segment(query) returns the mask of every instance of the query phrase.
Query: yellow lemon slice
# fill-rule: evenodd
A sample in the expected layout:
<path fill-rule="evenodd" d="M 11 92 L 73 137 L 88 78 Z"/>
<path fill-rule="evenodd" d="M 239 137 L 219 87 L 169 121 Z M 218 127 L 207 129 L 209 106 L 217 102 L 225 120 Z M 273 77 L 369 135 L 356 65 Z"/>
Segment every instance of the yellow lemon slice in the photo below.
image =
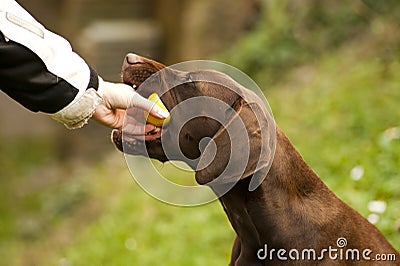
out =
<path fill-rule="evenodd" d="M 164 119 L 157 118 L 145 111 L 144 113 L 147 118 L 146 122 L 154 125 L 158 127 L 160 127 L 166 124 L 170 121 L 170 115 L 168 115 L 168 117 Z M 164 110 L 168 112 L 167 108 L 165 106 L 161 100 L 157 93 L 152 93 L 148 98 L 149 100 L 153 102 Z"/>

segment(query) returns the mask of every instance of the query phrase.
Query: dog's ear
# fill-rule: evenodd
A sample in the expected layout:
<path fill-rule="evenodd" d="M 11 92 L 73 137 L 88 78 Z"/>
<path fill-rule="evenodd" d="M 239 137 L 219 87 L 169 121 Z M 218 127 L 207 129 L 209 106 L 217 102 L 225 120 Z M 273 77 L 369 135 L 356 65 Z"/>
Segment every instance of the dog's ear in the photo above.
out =
<path fill-rule="evenodd" d="M 271 141 L 271 137 L 275 141 L 275 136 L 270 136 L 271 132 L 275 135 L 275 125 L 272 118 L 269 113 L 262 108 L 258 103 L 248 103 L 243 98 L 239 98 L 234 104 L 226 124 L 221 126 L 217 132 L 207 144 L 203 150 L 196 171 L 196 181 L 200 184 L 206 184 L 214 188 L 220 184 L 234 183 L 243 178 L 248 177 L 258 171 L 269 167 L 272 161 L 274 145 Z M 263 180 L 254 180 L 251 190 L 254 190 Z"/>

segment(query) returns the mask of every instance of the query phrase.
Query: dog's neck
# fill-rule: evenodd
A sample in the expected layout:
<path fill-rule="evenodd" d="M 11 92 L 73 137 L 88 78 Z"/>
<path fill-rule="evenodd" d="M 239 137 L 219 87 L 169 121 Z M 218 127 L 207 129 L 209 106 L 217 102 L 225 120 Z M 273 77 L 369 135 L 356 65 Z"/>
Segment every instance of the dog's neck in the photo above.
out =
<path fill-rule="evenodd" d="M 266 183 L 270 186 L 277 186 L 286 192 L 284 193 L 294 197 L 307 197 L 317 188 L 326 187 L 315 172 L 309 167 L 295 148 L 282 131 L 277 126 L 277 144 L 273 163 L 269 172 L 266 178 Z"/>
<path fill-rule="evenodd" d="M 303 239 L 312 236 L 305 236 L 301 235 L 305 226 L 321 226 L 327 223 L 331 217 L 320 216 L 320 212 L 331 213 L 333 217 L 337 211 L 336 203 L 324 204 L 324 198 L 329 194 L 334 195 L 323 183 L 316 174 L 305 162 L 281 130 L 277 127 L 277 144 L 273 165 L 262 183 L 255 191 L 249 192 L 248 187 L 251 177 L 243 179 L 229 192 L 220 199 L 233 226 L 239 237 L 243 234 L 251 235 L 255 242 L 247 244 L 252 245 L 258 242 L 258 246 L 267 243 L 281 245 L 286 236 L 282 232 L 291 236 L 298 235 L 298 239 Z M 298 232 L 290 231 L 287 229 L 298 230 Z M 242 222 L 238 223 L 238 216 Z"/>

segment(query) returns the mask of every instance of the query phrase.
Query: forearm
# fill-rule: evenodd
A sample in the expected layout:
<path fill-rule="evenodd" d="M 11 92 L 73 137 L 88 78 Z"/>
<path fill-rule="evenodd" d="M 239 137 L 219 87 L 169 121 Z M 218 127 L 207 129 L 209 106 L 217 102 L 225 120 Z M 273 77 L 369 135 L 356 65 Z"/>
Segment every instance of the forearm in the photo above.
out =
<path fill-rule="evenodd" d="M 129 85 L 105 82 L 98 76 L 96 72 L 87 65 L 83 59 L 73 52 L 69 42 L 63 38 L 47 30 L 13 0 L 0 0 L 0 89 L 32 111 L 48 113 L 51 117 L 72 129 L 82 127 L 93 115 L 96 111 L 95 119 L 99 122 L 110 127 L 122 128 L 123 111 L 117 109 L 123 110 L 134 106 L 145 110 L 157 117 L 163 119 L 167 118 L 169 113 L 138 94 Z"/>
<path fill-rule="evenodd" d="M 62 122 L 71 128 L 80 127 L 90 118 L 98 104 L 102 101 L 101 94 L 98 90 L 99 86 L 99 79 L 96 72 L 89 67 L 82 58 L 72 51 L 70 44 L 63 38 L 47 30 L 30 16 L 27 12 L 14 1 L 6 0 L 0 2 L 0 58 L 0 89 L 27 108 L 35 112 L 39 111 L 51 114 L 53 118 Z"/>

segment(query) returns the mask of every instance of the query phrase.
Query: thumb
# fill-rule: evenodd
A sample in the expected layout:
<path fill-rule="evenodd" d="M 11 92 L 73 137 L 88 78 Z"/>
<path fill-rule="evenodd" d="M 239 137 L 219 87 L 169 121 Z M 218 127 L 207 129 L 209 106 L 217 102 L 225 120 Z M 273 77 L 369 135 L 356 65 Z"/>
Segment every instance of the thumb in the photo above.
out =
<path fill-rule="evenodd" d="M 135 93 L 131 99 L 131 106 L 134 106 L 142 109 L 147 111 L 152 115 L 158 118 L 164 119 L 168 117 L 169 115 L 168 111 L 164 110 L 155 103 L 143 97 L 139 94 L 135 92 Z"/>
<path fill-rule="evenodd" d="M 126 109 L 132 107 L 136 107 L 144 110 L 148 112 L 152 115 L 158 118 L 164 119 L 168 117 L 168 112 L 164 110 L 153 102 L 143 97 L 139 94 L 131 87 L 125 84 L 119 83 L 113 83 L 104 81 L 102 85 L 103 99 L 109 106 L 112 109 Z"/>

